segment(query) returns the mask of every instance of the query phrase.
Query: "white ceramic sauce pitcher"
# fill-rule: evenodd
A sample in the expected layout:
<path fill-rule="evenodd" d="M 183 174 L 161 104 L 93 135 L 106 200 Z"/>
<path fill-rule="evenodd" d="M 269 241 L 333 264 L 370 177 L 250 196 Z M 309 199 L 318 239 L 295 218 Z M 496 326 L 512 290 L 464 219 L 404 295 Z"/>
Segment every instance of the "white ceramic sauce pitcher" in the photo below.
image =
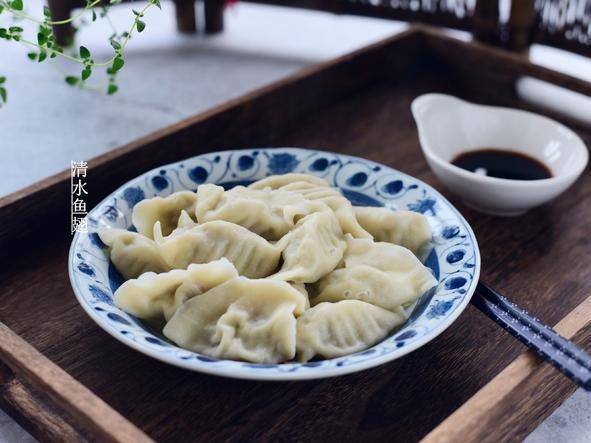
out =
<path fill-rule="evenodd" d="M 547 117 L 516 109 L 478 105 L 448 95 L 432 93 L 419 96 L 412 102 L 411 109 L 418 128 L 420 144 L 428 163 L 438 178 L 449 190 L 462 198 L 468 206 L 489 214 L 503 216 L 519 215 L 554 198 L 563 192 L 580 176 L 588 163 L 588 151 L 580 137 L 563 125 Z M 455 166 L 451 162 L 461 153 L 485 148 L 496 148 L 525 154 L 544 163 L 552 173 L 552 178 L 537 180 L 514 180 L 491 177 L 474 173 Z"/>

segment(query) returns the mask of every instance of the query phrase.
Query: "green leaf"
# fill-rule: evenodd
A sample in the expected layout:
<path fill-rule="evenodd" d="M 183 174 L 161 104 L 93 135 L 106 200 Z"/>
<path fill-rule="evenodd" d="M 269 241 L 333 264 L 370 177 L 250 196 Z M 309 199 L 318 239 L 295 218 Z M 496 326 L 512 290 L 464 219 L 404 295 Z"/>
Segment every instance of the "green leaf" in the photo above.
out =
<path fill-rule="evenodd" d="M 33 61 L 37 59 L 37 54 L 33 52 L 31 52 L 27 54 L 27 56 L 30 60 L 34 60 Z"/>
<path fill-rule="evenodd" d="M 66 76 L 65 79 L 66 83 L 67 83 L 72 86 L 75 86 L 79 81 L 78 77 L 74 76 Z"/>
<path fill-rule="evenodd" d="M 144 30 L 146 25 L 145 24 L 143 21 L 139 20 L 137 20 L 137 29 L 140 34 L 143 30 Z"/>
<path fill-rule="evenodd" d="M 80 46 L 79 51 L 80 56 L 82 59 L 86 59 L 90 58 L 91 55 L 89 50 L 85 47 L 84 46 Z"/>
<path fill-rule="evenodd" d="M 5 104 L 7 101 L 7 91 L 4 87 L 0 87 L 0 97 Z"/>
<path fill-rule="evenodd" d="M 97 18 L 95 10 L 93 8 L 92 13 L 92 20 L 93 22 L 96 21 Z"/>
<path fill-rule="evenodd" d="M 117 92 L 118 90 L 118 86 L 112 83 L 108 85 L 107 94 L 110 95 L 111 95 Z"/>
<path fill-rule="evenodd" d="M 91 67 L 89 66 L 87 66 L 82 70 L 81 75 L 81 79 L 84 80 L 88 79 L 91 76 L 92 72 Z"/>
<path fill-rule="evenodd" d="M 52 51 L 50 55 L 50 59 L 51 57 L 52 59 L 56 57 L 57 57 L 57 53 L 54 51 Z"/>
<path fill-rule="evenodd" d="M 0 84 L 4 84 L 6 81 L 6 77 L 4 76 L 0 76 Z"/>
<path fill-rule="evenodd" d="M 161 5 L 160 0 L 151 0 L 151 3 L 158 7 L 160 9 L 161 9 Z"/>
<path fill-rule="evenodd" d="M 42 46 L 46 44 L 47 40 L 47 36 L 41 32 L 40 31 L 37 35 L 37 41 L 40 46 Z"/>
<path fill-rule="evenodd" d="M 10 27 L 9 28 L 9 32 L 14 33 L 19 33 L 23 32 L 23 28 L 21 27 L 16 26 L 12 26 Z"/>
<path fill-rule="evenodd" d="M 116 73 L 118 71 L 122 68 L 124 64 L 124 60 L 120 57 L 118 55 L 113 61 L 111 68 L 112 73 Z"/>
<path fill-rule="evenodd" d="M 0 38 L 2 38 L 10 40 L 10 37 L 8 33 L 7 29 L 3 28 L 0 28 Z"/>
<path fill-rule="evenodd" d="M 2 5 L 0 5 L 0 15 L 4 10 L 4 6 Z"/>
<path fill-rule="evenodd" d="M 48 18 L 51 18 L 52 16 L 51 11 L 48 6 L 44 5 L 43 10 L 44 16 Z"/>
<path fill-rule="evenodd" d="M 12 0 L 10 4 L 10 7 L 15 10 L 20 11 L 22 11 L 24 7 L 23 2 L 22 0 Z"/>
<path fill-rule="evenodd" d="M 49 26 L 41 25 L 40 24 L 39 30 L 42 34 L 48 37 L 52 34 L 52 30 Z"/>
<path fill-rule="evenodd" d="M 39 54 L 38 58 L 38 62 L 40 63 L 44 61 L 47 57 L 47 55 L 46 51 L 41 51 Z"/>
<path fill-rule="evenodd" d="M 111 46 L 116 50 L 120 50 L 121 48 L 121 47 L 120 43 L 115 40 L 111 39 L 113 40 L 110 40 Z"/>

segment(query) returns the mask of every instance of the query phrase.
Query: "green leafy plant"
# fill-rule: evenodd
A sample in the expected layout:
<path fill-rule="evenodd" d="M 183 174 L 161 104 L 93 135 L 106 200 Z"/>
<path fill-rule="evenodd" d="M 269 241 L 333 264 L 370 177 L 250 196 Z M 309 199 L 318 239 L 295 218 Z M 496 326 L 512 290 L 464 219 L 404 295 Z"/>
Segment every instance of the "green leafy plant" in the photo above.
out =
<path fill-rule="evenodd" d="M 133 9 L 133 21 L 128 30 L 120 33 L 116 30 L 108 16 L 110 7 L 121 2 L 121 0 L 110 0 L 108 4 L 103 0 L 86 0 L 86 6 L 77 13 L 68 19 L 56 21 L 52 19 L 51 10 L 45 5 L 43 9 L 43 19 L 38 19 L 29 15 L 24 11 L 25 7 L 23 0 L 0 0 L 0 16 L 8 14 L 20 23 L 30 23 L 37 28 L 36 40 L 31 40 L 24 37 L 24 27 L 18 26 L 0 27 L 0 38 L 9 42 L 15 42 L 28 48 L 27 57 L 31 60 L 40 63 L 52 58 L 61 57 L 80 65 L 80 73 L 76 75 L 65 75 L 65 82 L 69 85 L 82 88 L 88 86 L 87 81 L 97 69 L 105 69 L 108 76 L 108 83 L 105 92 L 110 95 L 118 92 L 117 75 L 125 64 L 124 57 L 125 49 L 136 30 L 139 34 L 146 29 L 146 23 L 142 20 L 149 9 L 154 6 L 161 8 L 160 0 L 151 0 L 139 11 Z M 114 32 L 108 39 L 114 54 L 105 61 L 95 61 L 87 47 L 80 45 L 77 50 L 65 48 L 57 44 L 56 38 L 52 27 L 76 23 L 78 19 L 82 20 L 84 15 L 89 15 L 91 23 L 99 19 L 106 19 Z M 6 77 L 0 76 L 0 106 L 7 103 Z"/>

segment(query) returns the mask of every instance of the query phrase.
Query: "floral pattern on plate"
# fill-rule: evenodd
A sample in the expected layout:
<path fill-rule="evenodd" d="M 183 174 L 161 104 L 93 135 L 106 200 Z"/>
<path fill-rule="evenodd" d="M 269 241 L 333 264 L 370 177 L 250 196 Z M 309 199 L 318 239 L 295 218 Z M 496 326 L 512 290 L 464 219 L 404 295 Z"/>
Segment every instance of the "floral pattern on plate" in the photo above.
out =
<path fill-rule="evenodd" d="M 340 375 L 372 367 L 400 357 L 427 343 L 448 327 L 466 307 L 477 284 L 480 268 L 480 258 L 476 239 L 469 225 L 456 209 L 435 190 L 421 181 L 388 167 L 364 159 L 328 152 L 294 148 L 274 148 L 227 151 L 206 154 L 155 169 L 132 180 L 111 194 L 88 214 L 89 232 L 75 234 L 70 251 L 69 270 L 72 287 L 81 305 L 92 319 L 111 335 L 136 350 L 170 364 L 197 371 L 238 378 L 277 380 L 318 378 Z M 409 320 L 383 341 L 366 350 L 338 358 L 304 363 L 258 364 L 216 359 L 177 347 L 136 318 L 113 305 L 113 293 L 124 280 L 110 262 L 106 248 L 94 231 L 102 227 L 113 227 L 134 230 L 131 221 L 131 212 L 134 205 L 145 198 L 168 195 L 181 190 L 194 190 L 202 183 L 214 183 L 230 188 L 240 184 L 244 185 L 267 176 L 299 171 L 321 177 L 340 190 L 354 205 L 377 206 L 416 211 L 426 215 L 433 233 L 432 249 L 424 261 L 438 280 L 438 285 L 420 298 L 412 307 Z"/>

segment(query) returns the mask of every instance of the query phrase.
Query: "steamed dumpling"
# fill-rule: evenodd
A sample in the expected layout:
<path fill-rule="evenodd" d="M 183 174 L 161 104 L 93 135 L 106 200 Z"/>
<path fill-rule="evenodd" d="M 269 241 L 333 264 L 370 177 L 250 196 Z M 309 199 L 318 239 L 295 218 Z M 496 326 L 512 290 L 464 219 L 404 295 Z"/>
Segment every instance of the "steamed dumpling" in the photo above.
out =
<path fill-rule="evenodd" d="M 403 246 L 409 249 L 416 255 L 421 249 L 431 238 L 431 233 L 429 225 L 425 216 L 419 213 L 408 211 L 393 211 L 386 208 L 364 207 L 355 207 L 354 209 L 357 219 L 363 228 L 369 232 L 373 236 L 376 241 L 392 243 Z"/>
<path fill-rule="evenodd" d="M 213 221 L 187 228 L 180 228 L 176 230 L 168 237 L 163 237 L 158 229 L 160 224 L 156 223 L 154 235 L 161 255 L 171 268 L 180 269 L 185 269 L 192 263 L 205 263 L 225 257 L 234 265 L 240 274 L 252 278 L 261 278 L 270 275 L 277 269 L 281 256 L 282 248 L 280 244 L 274 245 L 258 235 L 241 226 L 225 221 Z"/>
<path fill-rule="evenodd" d="M 305 304 L 305 309 L 309 309 L 310 307 L 310 303 L 308 291 L 305 284 L 303 283 L 292 283 L 294 282 L 290 283 L 293 288 L 297 290 L 303 295 L 304 295 L 306 303 Z"/>
<path fill-rule="evenodd" d="M 342 239 L 342 232 L 333 212 L 328 210 L 311 214 L 302 219 L 288 237 L 287 244 L 283 252 L 283 265 L 280 271 L 273 278 L 302 283 L 314 282 L 334 269 L 342 259 L 346 244 Z"/>
<path fill-rule="evenodd" d="M 360 300 L 393 311 L 399 311 L 401 306 L 415 301 L 425 292 L 436 284 L 434 277 L 418 263 L 415 270 L 398 272 L 384 271 L 371 266 L 359 265 L 335 270 L 319 281 L 316 286 L 319 294 L 311 300 L 314 305 L 324 302 L 336 302 L 342 300 Z"/>
<path fill-rule="evenodd" d="M 162 257 L 158 248 L 154 241 L 140 234 L 122 229 L 103 229 L 98 232 L 99 238 L 110 248 L 110 258 L 115 267 L 125 279 L 136 278 L 145 272 L 154 272 L 159 273 L 168 271 L 170 267 Z"/>
<path fill-rule="evenodd" d="M 234 223 L 244 227 L 257 234 L 269 240 L 277 240 L 284 236 L 292 228 L 299 218 L 311 212 L 311 205 L 301 195 L 267 188 L 260 190 L 246 188 L 240 185 L 225 192 L 222 187 L 210 184 L 199 186 L 197 191 L 198 201 L 195 211 L 197 219 L 200 223 L 217 220 L 222 220 Z"/>
<path fill-rule="evenodd" d="M 289 173 L 287 174 L 270 176 L 255 182 L 247 187 L 251 189 L 263 189 L 267 188 L 274 189 L 278 189 L 288 184 L 295 182 L 304 182 L 323 187 L 328 187 L 329 183 L 324 179 L 311 175 L 299 173 Z"/>
<path fill-rule="evenodd" d="M 193 219 L 187 212 L 188 211 L 183 210 L 179 216 L 176 228 L 170 234 L 177 232 L 182 232 L 197 225 L 197 224 Z M 158 231 L 159 234 L 164 235 L 159 226 Z"/>
<path fill-rule="evenodd" d="M 119 287 L 114 295 L 115 304 L 125 311 L 142 319 L 170 319 L 178 307 L 187 300 L 233 278 L 237 277 L 238 273 L 232 264 L 227 259 L 223 258 L 206 264 L 192 264 L 185 270 L 176 269 L 160 274 L 149 272 L 143 274 L 137 279 L 128 280 Z"/>
<path fill-rule="evenodd" d="M 285 184 L 277 190 L 282 191 L 289 192 L 301 195 L 306 199 L 317 204 L 325 205 L 334 211 L 343 232 L 348 233 L 357 238 L 372 238 L 371 234 L 364 230 L 357 220 L 351 203 L 335 188 L 329 187 L 327 183 L 322 185 L 316 184 L 310 181 L 298 181 Z M 323 210 L 321 206 L 315 210 Z"/>
<path fill-rule="evenodd" d="M 203 353 L 212 357 L 243 360 L 258 363 L 276 363 L 294 358 L 296 349 L 296 316 L 302 314 L 305 308 L 305 296 L 284 281 L 266 279 L 252 280 L 239 276 L 183 303 L 166 325 L 163 332 L 165 336 L 183 348 Z"/>
<path fill-rule="evenodd" d="M 163 334 L 181 347 L 214 357 L 261 363 L 278 363 L 298 358 L 305 361 L 315 357 L 332 358 L 360 351 L 380 341 L 408 318 L 404 307 L 413 302 L 438 282 L 413 253 L 423 252 L 431 236 L 426 218 L 419 214 L 382 208 L 354 208 L 347 198 L 323 179 L 305 174 L 294 173 L 264 178 L 247 187 L 237 186 L 229 190 L 212 184 L 200 185 L 196 192 L 178 192 L 165 198 L 157 197 L 140 202 L 133 208 L 132 219 L 139 233 L 109 228 L 98 233 L 109 247 L 112 262 L 127 280 L 114 294 L 115 305 L 144 320 L 166 321 Z"/>
<path fill-rule="evenodd" d="M 346 249 L 343 260 L 345 267 L 332 272 L 318 282 L 317 286 L 319 293 L 312 303 L 351 299 L 362 300 L 394 311 L 401 305 L 416 301 L 425 292 L 437 284 L 436 280 L 429 269 L 423 265 L 411 251 L 404 247 L 384 242 L 374 242 L 368 239 L 354 239 L 348 235 Z"/>
<path fill-rule="evenodd" d="M 362 301 L 354 300 L 347 300 L 334 303 L 322 303 L 308 310 L 297 319 L 297 346 L 298 360 L 307 361 L 317 355 L 326 358 L 333 358 L 360 351 L 378 342 L 388 335 L 391 330 L 405 321 L 405 317 L 399 313 L 395 313 Z"/>
<path fill-rule="evenodd" d="M 153 229 L 156 222 L 160 222 L 163 235 L 169 235 L 177 226 L 178 221 L 182 211 L 186 211 L 189 214 L 194 214 L 197 196 L 194 192 L 188 191 L 180 191 L 172 194 L 164 198 L 160 197 L 155 197 L 141 201 L 134 206 L 132 214 L 132 221 L 139 233 L 151 238 L 153 234 Z"/>
<path fill-rule="evenodd" d="M 271 176 L 253 183 L 248 187 L 255 190 L 266 189 L 291 192 L 302 195 L 308 200 L 317 204 L 321 204 L 321 206 L 312 207 L 314 212 L 324 210 L 325 205 L 334 211 L 344 233 L 349 233 L 358 238 L 372 238 L 371 234 L 364 229 L 357 220 L 351 203 L 335 188 L 330 187 L 326 180 L 310 175 L 298 173 L 292 173 L 288 174 Z"/>
<path fill-rule="evenodd" d="M 411 251 L 405 247 L 385 242 L 377 242 L 367 239 L 357 239 L 347 236 L 347 248 L 344 257 L 345 267 L 350 268 L 357 265 L 367 265 L 384 271 L 403 272 L 410 272 L 418 270 L 425 272 L 431 275 L 429 271 Z"/>

